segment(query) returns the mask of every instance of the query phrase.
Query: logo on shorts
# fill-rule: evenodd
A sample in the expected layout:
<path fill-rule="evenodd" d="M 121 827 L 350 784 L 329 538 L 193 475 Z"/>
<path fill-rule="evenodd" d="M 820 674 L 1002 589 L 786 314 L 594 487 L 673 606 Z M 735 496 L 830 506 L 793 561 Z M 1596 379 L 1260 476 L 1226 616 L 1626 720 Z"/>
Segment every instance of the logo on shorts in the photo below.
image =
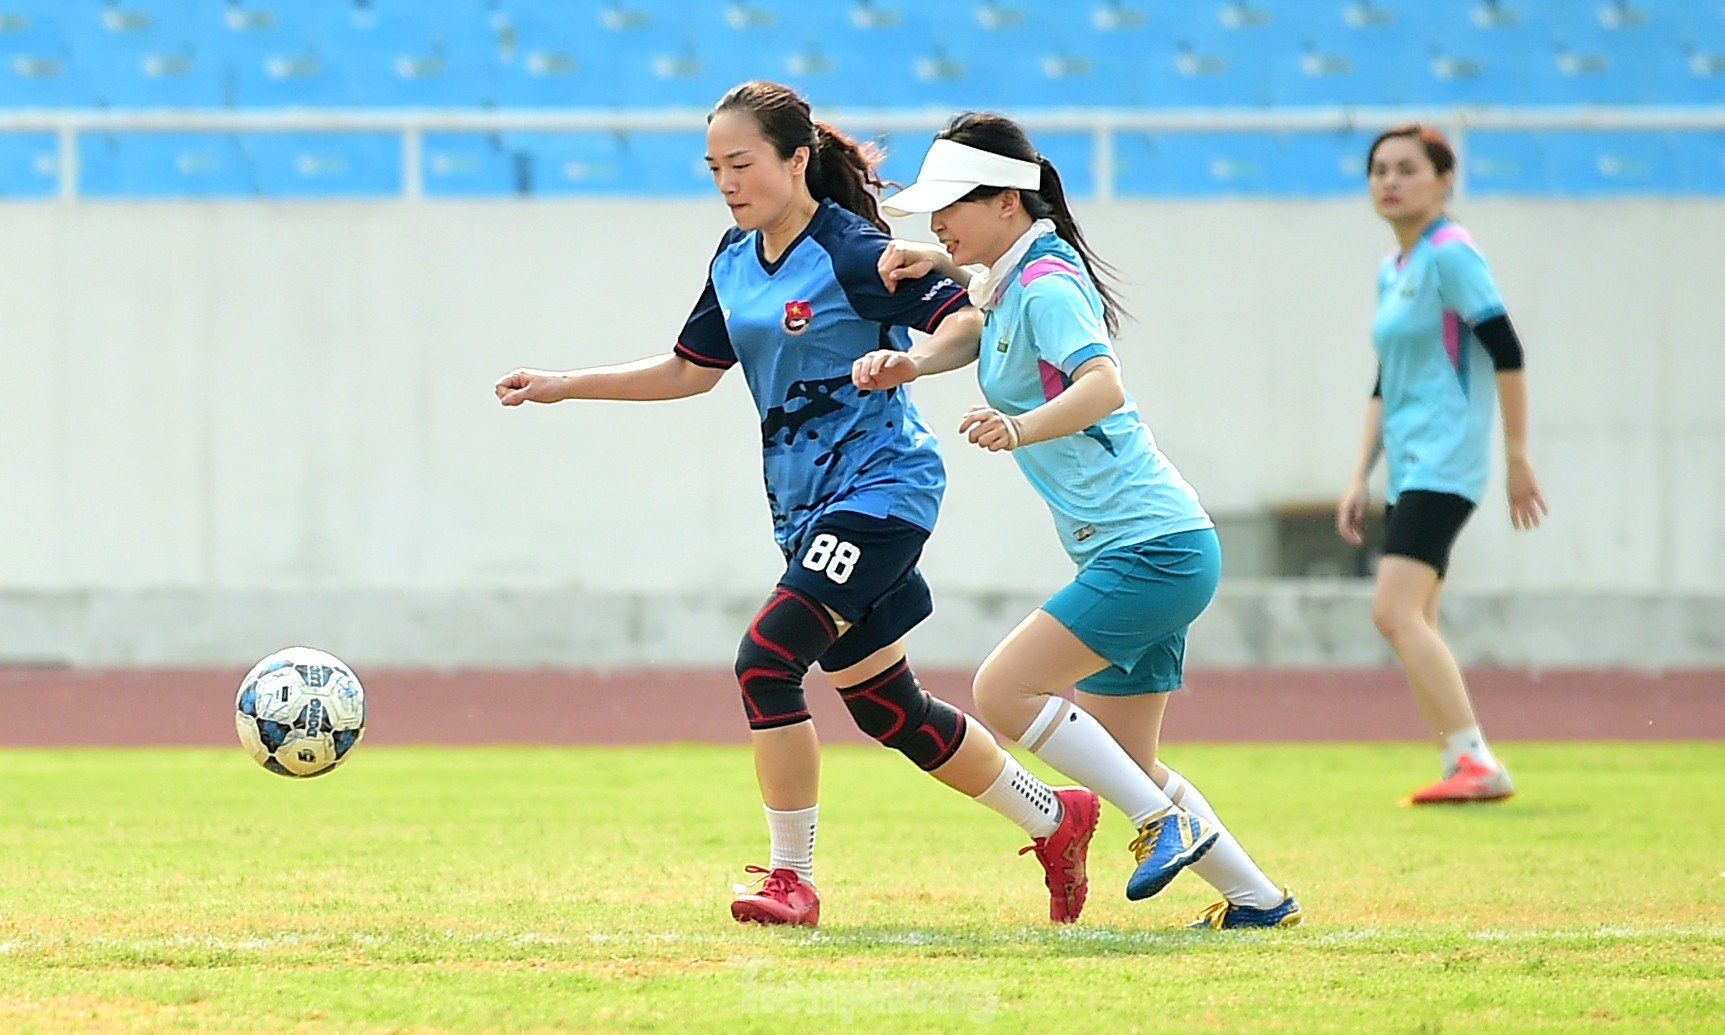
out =
<path fill-rule="evenodd" d="M 785 332 L 792 335 L 800 335 L 808 329 L 813 316 L 812 306 L 808 301 L 800 300 L 786 302 L 782 326 Z"/>

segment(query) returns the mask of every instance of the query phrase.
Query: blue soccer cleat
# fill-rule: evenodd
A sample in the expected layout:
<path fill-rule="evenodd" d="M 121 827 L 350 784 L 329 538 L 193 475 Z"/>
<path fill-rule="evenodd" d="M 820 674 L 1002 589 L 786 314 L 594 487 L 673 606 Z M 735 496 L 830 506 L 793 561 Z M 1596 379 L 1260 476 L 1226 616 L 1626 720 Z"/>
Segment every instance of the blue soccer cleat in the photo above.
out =
<path fill-rule="evenodd" d="M 1182 870 L 1202 857 L 1216 842 L 1220 834 L 1200 817 L 1173 807 L 1147 820 L 1140 828 L 1137 837 L 1128 845 L 1137 860 L 1137 866 L 1127 883 L 1126 896 L 1129 900 L 1142 900 L 1157 894 Z"/>
<path fill-rule="evenodd" d="M 1282 902 L 1272 907 L 1263 909 L 1229 903 L 1225 900 L 1207 907 L 1196 920 L 1186 926 L 1192 928 L 1229 929 L 1254 928 L 1290 927 L 1299 925 L 1303 919 L 1301 907 L 1285 885 Z"/>

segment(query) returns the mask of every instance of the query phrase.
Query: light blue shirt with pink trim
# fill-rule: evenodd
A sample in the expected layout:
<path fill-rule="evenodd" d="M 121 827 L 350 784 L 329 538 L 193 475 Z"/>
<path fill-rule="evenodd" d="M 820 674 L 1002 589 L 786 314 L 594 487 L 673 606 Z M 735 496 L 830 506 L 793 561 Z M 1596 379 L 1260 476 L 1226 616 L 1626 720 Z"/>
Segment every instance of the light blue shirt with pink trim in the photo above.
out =
<path fill-rule="evenodd" d="M 1064 548 L 1081 568 L 1102 552 L 1185 531 L 1213 527 L 1194 490 L 1158 449 L 1129 394 L 1120 407 L 1080 433 L 1020 447 L 1011 453 L 1030 483 L 1050 508 Z M 1037 238 L 1004 286 L 995 307 L 987 310 L 979 352 L 978 379 L 987 404 L 1005 413 L 1018 416 L 1054 398 L 1072 384 L 1071 376 L 1084 362 L 1103 356 L 1118 364 L 1104 324 L 1102 303 L 1076 252 L 1053 233 Z"/>
<path fill-rule="evenodd" d="M 1485 261 L 1465 229 L 1445 217 L 1439 217 L 1404 255 L 1387 257 L 1379 271 L 1377 304 L 1372 330 L 1374 347 L 1378 356 L 1383 407 L 1383 446 L 1388 468 L 1387 501 L 1393 504 L 1403 491 L 1412 489 L 1455 494 L 1478 503 L 1483 495 L 1490 469 L 1490 435 L 1496 402 L 1495 370 L 1489 355 L 1471 331 L 1477 324 L 1505 313 L 1503 302 Z"/>

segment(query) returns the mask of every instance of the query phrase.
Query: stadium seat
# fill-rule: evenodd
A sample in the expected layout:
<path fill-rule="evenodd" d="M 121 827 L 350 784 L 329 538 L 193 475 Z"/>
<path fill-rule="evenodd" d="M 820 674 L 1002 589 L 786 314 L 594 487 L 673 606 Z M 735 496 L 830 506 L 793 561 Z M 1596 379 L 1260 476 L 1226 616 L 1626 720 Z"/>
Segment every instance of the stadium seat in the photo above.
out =
<path fill-rule="evenodd" d="M 57 195 L 59 170 L 58 143 L 55 134 L 34 132 L 0 132 L 0 199 L 50 198 Z"/>
<path fill-rule="evenodd" d="M 1279 135 L 1278 143 L 1282 158 L 1282 170 L 1277 176 L 1283 181 L 1279 193 L 1318 197 L 1363 195 L 1366 190 L 1366 153 L 1375 133 L 1351 128 L 1344 131 L 1293 132 Z"/>
<path fill-rule="evenodd" d="M 399 134 L 359 132 L 261 132 L 242 135 L 242 145 L 255 168 L 259 193 L 272 197 L 291 198 L 397 196 L 402 189 L 401 142 Z"/>
<path fill-rule="evenodd" d="M 478 0 L 451 0 L 434 4 L 389 0 L 373 0 L 367 5 L 325 8 L 317 18 L 308 20 L 306 31 L 312 51 L 324 55 L 345 76 L 358 103 L 378 107 L 478 107 L 488 98 L 490 74 L 498 58 L 497 28 L 489 8 Z"/>
<path fill-rule="evenodd" d="M 484 133 L 435 132 L 424 134 L 422 144 L 422 182 L 425 195 L 429 197 L 466 197 L 505 196 L 524 193 L 526 185 L 519 171 L 516 156 L 507 149 L 498 134 Z"/>
<path fill-rule="evenodd" d="M 656 132 L 643 131 L 627 133 L 622 141 L 627 179 L 622 192 L 641 195 L 709 196 L 714 194 L 715 188 L 705 162 L 705 135 L 699 132 Z"/>
<path fill-rule="evenodd" d="M 1283 180 L 1280 150 L 1273 134 L 1241 132 L 1172 132 L 1155 134 L 1126 132 L 1116 135 L 1116 193 L 1122 196 L 1179 197 L 1260 196 L 1289 193 Z"/>
<path fill-rule="evenodd" d="M 519 162 L 520 180 L 527 193 L 542 196 L 581 194 L 621 194 L 640 193 L 622 135 L 614 132 L 508 132 L 501 135 L 503 147 Z"/>
<path fill-rule="evenodd" d="M 1550 194 L 1554 188 L 1550 166 L 1539 134 L 1529 132 L 1472 130 L 1464 137 L 1459 158 L 1462 165 L 1463 186 L 1468 196 L 1534 196 Z"/>
<path fill-rule="evenodd" d="M 257 192 L 249 162 L 232 135 L 218 133 L 124 132 L 120 133 L 89 133 L 79 136 L 79 195 L 92 198 L 224 198 L 249 197 Z"/>
<path fill-rule="evenodd" d="M 1541 143 L 1548 157 L 1553 179 L 1553 192 L 1559 196 L 1580 197 L 1631 194 L 1674 195 L 1681 191 L 1682 177 L 1668 134 L 1648 131 L 1587 132 L 1579 131 L 1553 131 L 1540 134 Z"/>
<path fill-rule="evenodd" d="M 1671 138 L 1679 172 L 1682 192 L 1689 195 L 1725 196 L 1725 131 L 1714 130 L 1672 133 Z"/>
<path fill-rule="evenodd" d="M 601 29 L 598 5 L 556 3 L 552 0 L 505 0 L 496 13 L 499 43 L 491 83 L 491 102 L 501 108 L 573 107 L 609 107 L 620 103 L 623 93 L 616 74 L 617 50 L 606 45 Z"/>

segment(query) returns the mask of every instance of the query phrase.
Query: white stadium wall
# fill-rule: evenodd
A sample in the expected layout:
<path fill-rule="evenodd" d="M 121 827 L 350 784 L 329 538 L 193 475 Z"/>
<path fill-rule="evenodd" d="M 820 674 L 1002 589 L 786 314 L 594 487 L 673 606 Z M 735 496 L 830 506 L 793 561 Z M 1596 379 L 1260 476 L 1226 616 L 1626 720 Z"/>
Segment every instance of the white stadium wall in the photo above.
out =
<path fill-rule="evenodd" d="M 567 366 L 626 360 L 668 349 L 696 295 L 725 214 L 711 201 L 572 202 L 33 204 L 6 205 L 0 247 L 0 663 L 243 663 L 296 638 L 383 663 L 623 664 L 722 661 L 778 570 L 760 485 L 757 425 L 739 374 L 706 398 L 655 404 L 588 403 L 503 411 L 489 385 L 512 365 Z M 1457 647 L 1466 660 L 1550 664 L 1692 664 L 1725 662 L 1725 337 L 1716 296 L 1725 261 L 1725 203 L 1693 201 L 1554 202 L 1470 200 L 1457 211 L 1491 261 L 1529 353 L 1533 458 L 1554 513 L 1537 534 L 1512 533 L 1498 487 L 1460 542 L 1449 596 Z M 1128 383 L 1161 443 L 1227 528 L 1280 506 L 1334 499 L 1356 450 L 1374 366 L 1367 337 L 1375 265 L 1392 241 L 1361 200 L 1325 202 L 1093 203 L 1080 210 L 1097 250 L 1120 267 L 1134 321 L 1121 336 Z M 967 665 L 1069 572 L 1043 511 L 1006 458 L 978 453 L 945 434 L 951 483 L 941 526 L 924 560 L 941 611 L 916 646 L 922 658 Z M 1192 648 L 1195 663 L 1382 663 L 1359 582 L 1231 580 Z M 973 376 L 959 372 L 916 389 L 925 417 L 944 434 L 976 394 Z"/>

